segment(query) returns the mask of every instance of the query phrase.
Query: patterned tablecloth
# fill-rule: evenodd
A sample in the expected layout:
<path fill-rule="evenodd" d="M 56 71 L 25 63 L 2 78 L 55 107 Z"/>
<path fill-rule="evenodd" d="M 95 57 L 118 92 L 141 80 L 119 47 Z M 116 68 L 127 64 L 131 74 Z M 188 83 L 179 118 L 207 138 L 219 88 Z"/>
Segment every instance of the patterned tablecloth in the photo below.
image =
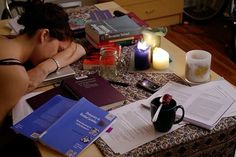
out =
<path fill-rule="evenodd" d="M 189 156 L 198 157 L 203 157 L 212 156 L 210 157 L 234 156 L 234 152 L 236 144 L 236 116 L 232 117 L 223 118 L 212 131 L 209 131 L 193 125 L 188 124 L 180 128 L 175 131 L 151 141 L 124 154 L 115 154 L 107 144 L 100 138 L 95 142 L 95 143 L 101 151 L 105 157 L 120 156 L 124 157 L 155 156 L 178 156 L 191 157 Z M 120 64 L 119 65 L 119 75 L 117 76 L 117 80 L 127 82 L 131 85 L 127 87 L 117 86 L 119 85 L 112 85 L 116 88 L 124 95 L 125 95 L 127 99 L 126 103 L 135 101 L 149 97 L 151 94 L 142 90 L 137 88 L 136 85 L 137 81 L 143 77 L 147 78 L 156 82 L 160 85 L 164 85 L 170 80 L 184 84 L 188 84 L 179 77 L 173 73 L 146 73 L 145 71 L 141 72 L 134 72 L 130 73 L 128 69 L 130 62 L 130 57 L 133 50 L 133 46 L 128 47 L 124 47 L 123 50 Z M 79 61 L 72 65 L 78 75 L 82 75 L 92 73 L 97 70 L 86 71 L 82 70 L 82 66 L 81 61 Z"/>

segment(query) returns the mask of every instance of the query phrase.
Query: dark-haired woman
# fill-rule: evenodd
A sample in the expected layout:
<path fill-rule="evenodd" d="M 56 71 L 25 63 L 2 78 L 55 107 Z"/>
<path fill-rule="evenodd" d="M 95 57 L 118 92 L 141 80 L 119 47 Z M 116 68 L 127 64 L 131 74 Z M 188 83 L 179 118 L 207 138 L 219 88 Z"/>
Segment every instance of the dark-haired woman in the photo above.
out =
<path fill-rule="evenodd" d="M 18 23 L 24 25 L 24 30 L 16 37 L 11 39 L 3 38 L 0 39 L 0 124 L 22 96 L 26 93 L 36 88 L 45 78 L 48 74 L 70 64 L 78 59 L 86 53 L 83 47 L 72 40 L 72 34 L 68 22 L 68 16 L 61 7 L 51 3 L 37 3 L 26 6 L 25 12 L 18 21 Z M 31 70 L 27 71 L 22 64 L 30 62 L 35 66 Z"/>

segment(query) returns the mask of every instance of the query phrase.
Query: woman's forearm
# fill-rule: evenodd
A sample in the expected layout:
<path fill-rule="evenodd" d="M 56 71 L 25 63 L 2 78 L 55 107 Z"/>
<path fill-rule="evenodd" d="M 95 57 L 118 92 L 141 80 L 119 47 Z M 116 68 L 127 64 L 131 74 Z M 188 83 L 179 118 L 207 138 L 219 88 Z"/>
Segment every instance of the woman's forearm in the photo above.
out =
<path fill-rule="evenodd" d="M 80 58 L 86 54 L 85 49 L 79 44 L 72 42 L 70 47 L 61 52 L 57 54 L 53 57 L 56 61 L 57 60 L 61 67 L 64 67 L 76 61 Z"/>
<path fill-rule="evenodd" d="M 29 92 L 33 90 L 39 86 L 39 84 L 43 82 L 43 81 L 48 75 L 49 74 L 53 72 L 57 69 L 57 66 L 54 61 L 50 58 L 42 62 L 35 67 L 28 71 L 27 71 L 29 78 L 29 84 L 27 92 Z"/>

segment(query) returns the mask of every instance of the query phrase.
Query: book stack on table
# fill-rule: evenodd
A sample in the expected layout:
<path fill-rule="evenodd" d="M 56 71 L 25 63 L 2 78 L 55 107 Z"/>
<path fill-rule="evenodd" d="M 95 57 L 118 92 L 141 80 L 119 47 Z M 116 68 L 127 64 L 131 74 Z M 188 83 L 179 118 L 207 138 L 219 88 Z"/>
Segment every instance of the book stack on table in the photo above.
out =
<path fill-rule="evenodd" d="M 85 28 L 86 38 L 94 47 L 99 48 L 110 43 L 116 43 L 120 45 L 128 45 L 136 43 L 136 42 L 142 38 L 142 27 L 135 22 L 127 15 L 123 15 L 125 16 L 111 18 L 106 20 L 90 22 L 86 23 Z"/>

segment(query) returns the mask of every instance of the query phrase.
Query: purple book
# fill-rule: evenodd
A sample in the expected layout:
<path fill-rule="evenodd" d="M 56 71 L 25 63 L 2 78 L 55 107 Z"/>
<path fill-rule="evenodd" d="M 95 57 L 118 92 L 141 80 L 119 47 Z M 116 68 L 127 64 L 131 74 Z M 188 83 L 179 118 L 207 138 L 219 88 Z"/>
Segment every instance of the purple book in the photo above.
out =
<path fill-rule="evenodd" d="M 109 82 L 97 74 L 91 74 L 86 78 L 77 80 L 74 78 L 65 79 L 62 84 L 63 87 L 68 91 L 78 98 L 84 97 L 99 107 L 100 107 L 106 110 L 110 110 L 111 109 L 119 106 L 123 104 L 126 98 L 121 94 L 118 90 L 111 86 Z"/>
<path fill-rule="evenodd" d="M 40 94 L 30 98 L 26 100 L 33 109 L 35 109 L 39 107 L 44 103 L 46 102 L 54 96 L 58 94 L 59 94 L 71 99 L 78 100 L 82 97 L 84 97 L 99 107 L 100 107 L 106 110 L 109 110 L 116 107 L 123 105 L 124 102 L 126 98 L 106 80 L 97 74 L 92 74 L 87 77 L 88 78 L 80 79 L 78 80 L 73 77 L 68 78 L 64 79 L 59 87 L 56 87 Z"/>
<path fill-rule="evenodd" d="M 95 10 L 90 12 L 90 17 L 92 21 L 96 21 L 105 20 L 113 17 L 112 16 L 112 15 L 109 10 Z"/>

